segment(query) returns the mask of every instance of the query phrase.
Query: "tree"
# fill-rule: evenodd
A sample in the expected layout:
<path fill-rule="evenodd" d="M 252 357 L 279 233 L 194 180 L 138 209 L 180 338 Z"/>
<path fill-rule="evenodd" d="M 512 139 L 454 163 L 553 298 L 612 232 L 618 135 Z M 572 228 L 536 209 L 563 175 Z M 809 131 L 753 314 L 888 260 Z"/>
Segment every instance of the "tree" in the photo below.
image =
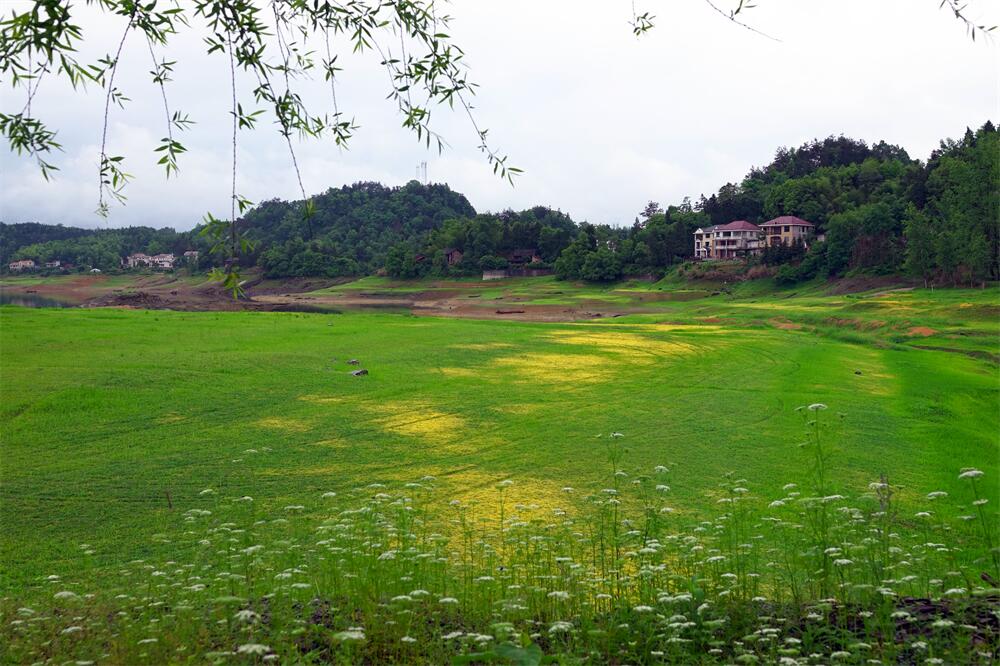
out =
<path fill-rule="evenodd" d="M 911 204 L 907 210 L 905 225 L 906 247 L 905 270 L 912 275 L 920 277 L 926 286 L 935 266 L 935 250 L 934 227 L 927 215 Z"/>
<path fill-rule="evenodd" d="M 606 247 L 602 247 L 587 254 L 580 269 L 580 277 L 585 280 L 596 282 L 608 282 L 620 279 L 622 275 L 622 266 L 617 255 Z"/>
<path fill-rule="evenodd" d="M 646 205 L 640 214 L 643 219 L 647 221 L 655 215 L 663 213 L 663 210 L 659 203 L 654 201 L 650 200 Z"/>
<path fill-rule="evenodd" d="M 416 269 L 412 250 L 406 243 L 396 243 L 389 251 L 386 257 L 385 268 L 387 274 L 393 277 L 401 278 L 405 279 L 415 277 Z"/>

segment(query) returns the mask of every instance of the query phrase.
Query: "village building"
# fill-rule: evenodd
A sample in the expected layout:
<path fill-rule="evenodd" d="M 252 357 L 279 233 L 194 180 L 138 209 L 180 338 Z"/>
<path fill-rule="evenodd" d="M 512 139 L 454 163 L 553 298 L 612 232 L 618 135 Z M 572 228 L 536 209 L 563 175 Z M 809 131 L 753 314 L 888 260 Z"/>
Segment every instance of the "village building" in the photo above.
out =
<path fill-rule="evenodd" d="M 169 269 L 173 269 L 176 261 L 175 255 L 171 253 L 167 253 L 163 254 L 158 254 L 151 257 L 153 268 Z"/>
<path fill-rule="evenodd" d="M 10 271 L 15 271 L 32 270 L 37 267 L 35 263 L 32 259 L 26 259 L 10 262 L 8 266 Z"/>
<path fill-rule="evenodd" d="M 50 261 L 45 262 L 45 267 L 48 268 L 58 268 L 62 265 L 60 260 L 52 260 Z"/>
<path fill-rule="evenodd" d="M 146 267 L 165 269 L 173 269 L 176 261 L 175 255 L 171 253 L 152 255 L 148 255 L 144 253 L 134 253 L 122 260 L 123 267 L 132 268 Z"/>
<path fill-rule="evenodd" d="M 189 262 L 197 262 L 199 257 L 199 251 L 189 250 L 191 251 L 185 251 L 183 254 L 184 259 Z"/>
<path fill-rule="evenodd" d="M 760 227 L 744 220 L 738 220 L 725 225 L 714 225 L 710 227 L 700 228 L 694 232 L 695 242 L 695 257 L 702 259 L 732 259 L 759 254 L 763 246 L 763 233 Z"/>
<path fill-rule="evenodd" d="M 443 252 L 448 266 L 453 266 L 462 261 L 463 254 L 458 248 L 444 248 Z"/>
<path fill-rule="evenodd" d="M 144 253 L 134 253 L 129 255 L 122 260 L 122 264 L 124 267 L 131 268 L 145 267 L 149 265 L 149 261 L 150 257 Z"/>
<path fill-rule="evenodd" d="M 771 247 L 779 245 L 789 246 L 799 241 L 807 246 L 814 235 L 815 224 L 794 216 L 781 216 L 759 225 L 765 235 L 767 246 Z"/>

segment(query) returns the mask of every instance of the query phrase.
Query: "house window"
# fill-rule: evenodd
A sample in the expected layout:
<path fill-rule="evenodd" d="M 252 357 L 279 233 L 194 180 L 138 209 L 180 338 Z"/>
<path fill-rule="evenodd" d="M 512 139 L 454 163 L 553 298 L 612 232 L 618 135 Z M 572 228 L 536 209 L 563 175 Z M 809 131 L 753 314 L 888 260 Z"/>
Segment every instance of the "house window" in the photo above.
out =
<path fill-rule="evenodd" d="M 791 231 L 791 227 L 789 226 L 784 226 L 783 230 L 786 234 L 787 233 Z"/>

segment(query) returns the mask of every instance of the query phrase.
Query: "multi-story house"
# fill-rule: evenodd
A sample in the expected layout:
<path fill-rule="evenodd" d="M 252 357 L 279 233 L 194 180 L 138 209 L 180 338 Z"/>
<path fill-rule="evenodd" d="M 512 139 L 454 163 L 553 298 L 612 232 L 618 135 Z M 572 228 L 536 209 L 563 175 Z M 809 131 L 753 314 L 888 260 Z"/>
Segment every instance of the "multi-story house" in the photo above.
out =
<path fill-rule="evenodd" d="M 802 241 L 807 247 L 814 234 L 815 227 L 813 223 L 794 216 L 781 216 L 759 225 L 765 234 L 767 246 L 786 245 L 791 245 L 798 241 Z"/>
<path fill-rule="evenodd" d="M 20 260 L 9 263 L 9 271 L 15 271 L 30 270 L 34 269 L 36 265 L 34 261 L 30 259 L 23 259 L 25 260 Z"/>
<path fill-rule="evenodd" d="M 707 259 L 711 257 L 712 245 L 712 233 L 722 225 L 713 225 L 706 227 L 697 229 L 694 233 L 695 245 L 695 253 L 694 255 L 696 259 Z"/>
<path fill-rule="evenodd" d="M 717 225 L 699 229 L 694 232 L 695 240 L 695 257 L 703 259 L 724 259 L 739 258 L 751 255 L 759 254 L 763 246 L 763 235 L 760 227 L 744 220 L 738 220 L 725 225 Z"/>

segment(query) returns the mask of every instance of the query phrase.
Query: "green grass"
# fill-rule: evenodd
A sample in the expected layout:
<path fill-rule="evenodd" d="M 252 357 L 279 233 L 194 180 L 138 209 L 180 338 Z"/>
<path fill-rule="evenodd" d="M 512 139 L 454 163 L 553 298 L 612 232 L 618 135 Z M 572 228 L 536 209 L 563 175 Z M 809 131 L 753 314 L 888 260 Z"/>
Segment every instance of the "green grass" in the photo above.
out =
<path fill-rule="evenodd" d="M 282 507 L 303 505 L 298 540 L 331 513 L 318 497 L 332 491 L 361 505 L 376 491 L 357 490 L 377 482 L 394 489 L 431 474 L 440 503 L 427 502 L 427 517 L 451 544 L 463 533 L 490 540 L 448 524 L 446 499 L 457 499 L 486 521 L 500 521 L 496 482 L 513 479 L 504 499 L 509 512 L 549 516 L 555 508 L 584 509 L 587 503 L 562 488 L 599 489 L 608 485 L 607 433 L 622 432 L 622 470 L 633 476 L 663 464 L 670 468 L 670 506 L 686 526 L 717 519 L 727 472 L 745 480 L 761 503 L 786 496 L 785 483 L 809 484 L 811 471 L 799 406 L 818 402 L 830 406 L 832 456 L 828 491 L 856 498 L 885 472 L 904 516 L 923 508 L 928 491 L 946 491 L 957 513 L 972 511 L 970 486 L 957 478 L 961 468 L 978 467 L 991 522 L 998 502 L 998 325 L 996 291 L 919 291 L 837 297 L 786 292 L 751 298 L 717 297 L 659 302 L 662 312 L 580 325 L 423 318 L 390 314 L 188 313 L 160 311 L 0 309 L 2 458 L 0 559 L 4 595 L 24 603 L 51 599 L 53 584 L 110 590 L 106 576 L 140 575 L 144 562 L 200 562 L 195 534 L 186 534 L 185 512 L 211 507 L 221 521 L 234 510 L 237 522 L 282 514 Z M 952 534 L 971 546 L 946 566 L 978 572 L 984 554 L 969 527 Z M 469 601 L 456 624 L 483 631 L 492 600 Z M 406 581 L 373 590 L 341 591 L 347 604 L 407 589 Z M 568 285 L 547 280 L 517 287 L 542 299 Z M 245 494 L 254 497 L 252 516 L 225 506 Z M 616 598 L 630 608 L 645 592 L 630 587 Z M 370 375 L 352 378 L 347 359 L 358 359 Z M 547 606 L 531 617 L 567 620 Z M 244 600 L 267 590 L 235 586 Z M 205 503 L 204 488 L 215 489 L 220 503 Z M 914 326 L 935 329 L 927 337 L 908 334 Z M 117 662 L 142 659 L 135 651 L 120 653 Z M 295 559 L 284 551 L 269 567 Z M 469 569 L 489 570 L 488 557 Z M 448 650 L 424 657 L 439 663 Z M 369 622 L 385 609 L 375 602 Z M 403 651 L 385 657 L 407 661 Z"/>
<path fill-rule="evenodd" d="M 984 316 L 995 296 L 978 292 L 909 293 L 912 306 L 882 305 L 885 299 L 819 298 L 669 303 L 665 316 L 632 316 L 633 323 L 547 324 L 416 318 L 401 315 L 17 310 L 3 310 L 3 387 L 4 469 L 2 517 L 13 528 L 3 543 L 4 579 L 16 587 L 61 569 L 65 552 L 82 541 L 98 542 L 98 561 L 110 563 L 148 549 L 148 537 L 171 521 L 165 494 L 181 509 L 205 485 L 255 483 L 274 503 L 291 502 L 316 491 L 434 473 L 460 493 L 473 494 L 504 477 L 518 478 L 525 495 L 549 499 L 564 485 L 595 481 L 601 455 L 596 435 L 617 430 L 627 434 L 631 460 L 640 467 L 672 461 L 683 478 L 674 485 L 678 507 L 694 512 L 704 505 L 722 474 L 735 469 L 769 494 L 803 475 L 795 453 L 801 429 L 794 407 L 820 401 L 845 414 L 838 481 L 857 483 L 887 470 L 909 495 L 954 488 L 956 471 L 965 465 L 997 471 L 997 365 L 956 352 L 920 350 L 886 340 L 883 331 L 894 325 L 926 325 L 942 333 L 914 340 L 921 345 L 996 352 L 996 319 Z M 849 311 L 857 321 L 886 321 L 876 330 L 822 323 Z M 347 359 L 358 358 L 371 374 L 363 379 L 348 376 Z M 768 323 L 775 318 L 817 329 L 781 330 Z M 243 450 L 264 447 L 271 451 L 247 457 Z M 953 331 L 976 334 L 952 338 Z"/>

